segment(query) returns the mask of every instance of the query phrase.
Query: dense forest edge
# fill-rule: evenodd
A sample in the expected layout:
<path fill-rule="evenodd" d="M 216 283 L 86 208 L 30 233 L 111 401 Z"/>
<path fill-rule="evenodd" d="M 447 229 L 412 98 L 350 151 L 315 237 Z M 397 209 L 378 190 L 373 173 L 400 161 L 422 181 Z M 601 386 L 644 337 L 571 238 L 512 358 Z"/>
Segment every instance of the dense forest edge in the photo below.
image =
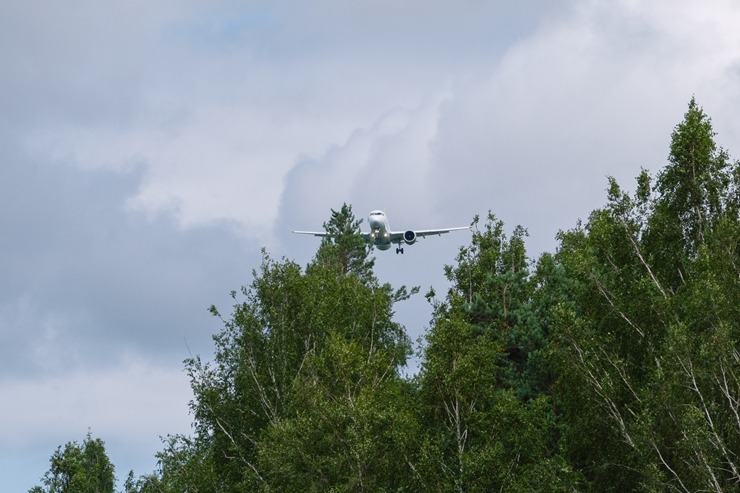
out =
<path fill-rule="evenodd" d="M 132 471 L 122 486 L 124 493 L 241 492 L 581 492 L 726 492 L 740 489 L 740 166 L 717 144 L 710 119 L 692 98 L 682 121 L 673 129 L 667 163 L 655 176 L 641 169 L 631 193 L 609 177 L 606 204 L 557 237 L 557 251 L 531 259 L 526 252 L 527 230 L 519 225 L 509 233 L 493 212 L 473 220 L 471 243 L 460 248 L 453 264 L 442 267 L 451 287 L 441 298 L 431 289 L 425 295 L 433 309 L 417 375 L 407 378 L 402 371 L 413 348 L 404 328 L 394 320 L 394 306 L 419 291 L 381 283 L 374 273 L 372 251 L 359 235 L 360 222 L 346 203 L 323 225 L 332 236 L 324 239 L 306 268 L 289 259 L 273 259 L 266 250 L 250 284 L 232 293 L 234 303 L 228 316 L 213 306 L 211 312 L 224 326 L 214 337 L 215 355 L 206 362 L 197 356 L 184 361 L 192 392 L 193 435 L 166 436 L 154 472 L 136 477 Z M 103 441 L 88 434 L 82 443 L 70 442 L 52 454 L 49 470 L 28 493 L 115 492 L 114 466 L 107 457 Z"/>

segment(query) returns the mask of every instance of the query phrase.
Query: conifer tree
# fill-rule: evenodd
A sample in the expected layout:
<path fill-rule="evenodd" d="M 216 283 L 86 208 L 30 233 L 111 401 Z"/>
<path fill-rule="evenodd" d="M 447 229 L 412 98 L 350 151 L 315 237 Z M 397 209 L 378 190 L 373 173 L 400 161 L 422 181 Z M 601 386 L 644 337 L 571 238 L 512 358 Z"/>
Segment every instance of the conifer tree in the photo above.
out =
<path fill-rule="evenodd" d="M 365 282 L 369 282 L 373 279 L 372 272 L 374 265 L 374 258 L 369 257 L 372 247 L 366 243 L 360 232 L 361 219 L 356 219 L 350 205 L 344 203 L 339 211 L 331 210 L 331 218 L 322 225 L 329 236 L 324 237 L 314 259 L 314 264 L 331 268 L 341 275 L 354 275 Z"/>
<path fill-rule="evenodd" d="M 425 432 L 415 471 L 419 471 L 419 485 L 426 491 L 570 491 L 578 485 L 578 474 L 571 470 L 557 451 L 553 412 L 549 395 L 549 369 L 545 320 L 535 306 L 546 298 L 535 297 L 536 279 L 530 275 L 524 242 L 526 231 L 518 226 L 510 239 L 505 236 L 502 223 L 490 212 L 481 232 L 475 230 L 470 246 L 460 248 L 456 265 L 446 267 L 445 272 L 452 285 L 445 300 L 441 302 L 434 300 L 435 310 L 418 381 L 422 428 Z"/>

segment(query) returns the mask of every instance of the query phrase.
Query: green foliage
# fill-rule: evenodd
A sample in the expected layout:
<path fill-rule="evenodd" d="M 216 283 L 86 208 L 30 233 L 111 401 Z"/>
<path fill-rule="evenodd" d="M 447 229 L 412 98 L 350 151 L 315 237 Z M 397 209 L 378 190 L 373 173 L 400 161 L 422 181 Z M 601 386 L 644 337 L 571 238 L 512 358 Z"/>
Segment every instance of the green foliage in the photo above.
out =
<path fill-rule="evenodd" d="M 354 231 L 360 223 L 354 221 L 350 207 L 344 206 L 339 213 L 334 211 L 326 229 L 334 235 L 322 243 L 315 259 L 304 271 L 295 263 L 287 260 L 277 261 L 264 254 L 260 270 L 254 272 L 252 285 L 241 290 L 243 301 L 234 304 L 232 316 L 224 322 L 224 329 L 214 337 L 216 348 L 215 360 L 209 364 L 196 357 L 186 362 L 195 398 L 192 404 L 197 436 L 184 450 L 186 456 L 178 460 L 179 449 L 171 447 L 169 457 L 186 470 L 191 459 L 200 464 L 201 458 L 224 486 L 213 491 L 261 489 L 267 491 L 300 490 L 313 482 L 311 468 L 303 467 L 303 473 L 283 474 L 288 463 L 298 467 L 303 459 L 336 464 L 346 451 L 343 445 L 333 442 L 334 447 L 316 448 L 313 439 L 306 441 L 307 426 L 324 431 L 335 426 L 346 430 L 333 438 L 344 436 L 350 445 L 353 437 L 361 441 L 349 447 L 360 455 L 353 464 L 370 463 L 359 451 L 365 450 L 369 429 L 394 431 L 389 423 L 375 423 L 380 409 L 394 409 L 396 404 L 389 401 L 400 385 L 399 368 L 404 365 L 411 346 L 403 328 L 392 320 L 394 303 L 409 296 L 404 287 L 395 293 L 388 285 L 380 286 L 373 275 L 364 242 Z M 370 408 L 352 414 L 347 406 L 356 401 L 332 394 L 337 374 L 354 382 L 352 388 Z M 331 482 L 332 487 L 354 489 L 363 484 L 376 484 L 370 478 L 373 473 L 358 464 L 360 482 L 353 483 L 345 476 L 329 474 L 323 482 L 315 483 L 318 491 Z M 212 307 L 212 314 L 219 316 L 218 310 Z M 375 463 L 382 454 L 374 453 Z"/>
<path fill-rule="evenodd" d="M 503 234 L 503 223 L 489 213 L 483 231 L 475 230 L 470 246 L 460 248 L 456 266 L 448 266 L 445 271 L 452 286 L 444 303 L 435 302 L 435 315 L 427 338 L 422 371 L 419 377 L 419 398 L 424 435 L 416 469 L 422 489 L 430 491 L 570 491 L 578 485 L 579 475 L 570 468 L 557 449 L 557 427 L 548 391 L 551 377 L 547 336 L 549 323 L 545 315 L 557 288 L 557 273 L 551 257 L 543 257 L 534 276 L 530 272 L 524 242 L 526 231 L 518 226 L 510 239 Z"/>
<path fill-rule="evenodd" d="M 710 121 L 692 98 L 687 114 L 673 132 L 668 166 L 659 174 L 653 191 L 648 173 L 640 173 L 634 197 L 622 192 L 615 180 L 610 180 L 607 206 L 592 213 L 586 226 L 562 233 L 556 261 L 563 266 L 573 288 L 570 302 L 554 306 L 553 341 L 558 369 L 558 407 L 565 421 L 565 442 L 571 463 L 586 474 L 594 491 L 727 491 L 737 486 L 740 448 L 740 422 L 737 418 L 739 388 L 737 343 L 740 332 L 740 271 L 738 267 L 739 232 L 736 184 L 738 164 L 730 164 L 727 154 L 716 147 Z"/>
<path fill-rule="evenodd" d="M 716 145 L 710 119 L 692 98 L 683 121 L 677 125 L 672 135 L 668 165 L 658 176 L 656 187 L 657 194 L 645 239 L 646 246 L 650 249 L 652 263 L 656 264 L 661 279 L 671 291 L 684 281 L 688 263 L 695 258 L 700 247 L 706 243 L 706 237 L 723 217 L 737 215 L 737 194 L 733 197 L 732 183 L 737 184 L 737 164 L 731 164 L 727 153 Z"/>
<path fill-rule="evenodd" d="M 397 375 L 394 361 L 381 351 L 370 352 L 357 341 L 349 341 L 339 333 L 330 336 L 323 351 L 309 356 L 303 374 L 294 382 L 295 411 L 291 416 L 271 424 L 260 446 L 260 465 L 264 472 L 269 491 L 399 491 L 409 474 L 408 463 L 418 429 L 408 398 L 406 386 Z"/>
<path fill-rule="evenodd" d="M 43 486 L 36 486 L 28 492 L 33 493 L 112 493 L 115 485 L 114 468 L 105 451 L 104 442 L 99 439 L 93 439 L 89 432 L 81 445 L 76 442 L 68 442 L 63 448 L 59 447 L 50 460 L 51 466 L 42 479 Z"/>
<path fill-rule="evenodd" d="M 516 227 L 508 237 L 501 222 L 490 212 L 482 223 L 478 216 L 470 244 L 460 249 L 454 264 L 443 268 L 451 287 L 441 301 L 432 288 L 426 296 L 434 308 L 418 375 L 410 381 L 399 376 L 411 348 L 404 329 L 393 320 L 393 305 L 419 291 L 381 285 L 373 274 L 373 259 L 359 232 L 360 223 L 346 204 L 325 223 L 328 235 L 305 270 L 290 260 L 274 260 L 265 253 L 251 284 L 233 295 L 235 305 L 215 338 L 215 358 L 208 363 L 195 356 L 185 363 L 193 391 L 194 437 L 167 437 L 155 473 L 135 479 L 131 473 L 124 486 L 127 493 L 282 491 L 430 491 L 435 492 L 542 491 L 645 492 L 736 491 L 740 474 L 740 166 L 715 144 L 710 120 L 692 99 L 683 121 L 673 130 L 667 166 L 655 178 L 641 169 L 632 195 L 609 177 L 606 204 L 570 230 L 559 233 L 557 252 L 542 254 L 536 262 L 527 257 L 525 228 Z M 85 462 L 88 441 L 102 452 L 102 443 L 88 438 L 83 446 L 69 444 L 52 458 L 52 469 L 32 491 L 85 491 L 99 462 Z"/>
<path fill-rule="evenodd" d="M 233 486 L 229 484 L 228 478 L 216 474 L 212 445 L 208 440 L 195 439 L 179 436 L 169 436 L 163 439 L 165 448 L 156 454 L 158 461 L 157 469 L 154 473 L 135 478 L 133 472 L 130 472 L 124 486 L 125 493 L 175 493 L 184 492 L 201 493 L 233 490 Z"/>
<path fill-rule="evenodd" d="M 550 381 L 549 364 L 547 360 L 547 324 L 543 314 L 545 299 L 536 294 L 539 283 L 545 282 L 543 270 L 534 275 L 530 272 L 530 263 L 526 255 L 525 240 L 528 232 L 520 226 L 515 228 L 511 238 L 507 238 L 503 231 L 503 223 L 490 212 L 482 231 L 477 230 L 479 218 L 474 218 L 475 229 L 470 245 L 459 249 L 456 266 L 445 266 L 445 273 L 452 286 L 448 298 L 447 306 L 438 306 L 438 317 L 447 311 L 461 314 L 474 328 L 474 335 L 484 335 L 498 344 L 500 372 L 496 380 L 505 387 L 512 389 L 523 400 L 531 399 L 547 391 Z"/>
<path fill-rule="evenodd" d="M 351 207 L 345 203 L 339 211 L 331 210 L 331 219 L 323 224 L 325 231 L 330 235 L 324 237 L 314 259 L 314 264 L 331 269 L 340 275 L 354 275 L 364 281 L 369 282 L 373 280 L 372 270 L 374 266 L 374 258 L 369 257 L 372 246 L 367 245 L 360 233 L 361 219 L 356 219 Z"/>

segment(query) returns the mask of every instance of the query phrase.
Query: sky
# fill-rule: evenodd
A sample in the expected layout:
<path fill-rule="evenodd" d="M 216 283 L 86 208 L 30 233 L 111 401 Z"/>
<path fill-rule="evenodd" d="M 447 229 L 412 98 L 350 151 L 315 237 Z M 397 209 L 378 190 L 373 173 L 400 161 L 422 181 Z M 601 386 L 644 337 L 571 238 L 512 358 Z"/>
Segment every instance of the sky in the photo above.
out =
<path fill-rule="evenodd" d="M 4 0 L 0 5 L 0 490 L 25 492 L 41 479 L 57 446 L 92 435 L 103 440 L 120 478 L 153 472 L 163 435 L 192 432 L 187 402 L 192 398 L 182 361 L 191 355 L 213 356 L 211 337 L 222 325 L 206 311 L 212 303 L 229 314 L 230 291 L 250 283 L 264 247 L 276 259 L 284 256 L 305 265 L 317 250 L 317 238 L 292 235 L 292 229 L 318 229 L 346 201 L 360 218 L 373 209 L 384 209 L 394 230 L 464 226 L 491 210 L 511 232 L 516 224 L 527 228 L 530 257 L 557 248 L 556 235 L 604 204 L 608 175 L 630 190 L 642 167 L 654 174 L 665 166 L 672 129 L 681 121 L 692 95 L 713 121 L 717 142 L 734 157 L 740 153 L 740 4 L 732 0 L 692 0 L 358 1 L 90 1 Z M 376 271 L 382 282 L 446 291 L 443 268 L 471 238 L 465 231 L 419 241 L 400 255 L 377 251 Z M 397 316 L 414 340 L 423 335 L 432 312 L 421 294 L 397 306 Z"/>

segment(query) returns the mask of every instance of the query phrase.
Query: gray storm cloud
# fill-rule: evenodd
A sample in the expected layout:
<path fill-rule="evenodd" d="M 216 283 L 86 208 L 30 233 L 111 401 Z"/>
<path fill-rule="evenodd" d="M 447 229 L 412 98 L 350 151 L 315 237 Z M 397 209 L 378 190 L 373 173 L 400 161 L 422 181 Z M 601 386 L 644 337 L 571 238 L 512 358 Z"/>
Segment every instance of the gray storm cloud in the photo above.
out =
<path fill-rule="evenodd" d="M 186 339 L 200 350 L 206 349 L 209 330 L 213 325 L 205 312 L 211 296 L 216 302 L 245 277 L 251 267 L 243 261 L 244 245 L 225 225 L 183 230 L 168 216 L 151 217 L 126 211 L 125 201 L 140 186 L 141 172 L 82 171 L 59 164 L 40 164 L 10 160 L 5 162 L 0 183 L 0 223 L 4 232 L 0 241 L 2 245 L 0 298 L 2 371 L 4 377 L 36 370 L 59 371 L 69 365 L 86 367 L 113 363 L 123 351 L 152 356 L 166 354 L 186 356 Z"/>

